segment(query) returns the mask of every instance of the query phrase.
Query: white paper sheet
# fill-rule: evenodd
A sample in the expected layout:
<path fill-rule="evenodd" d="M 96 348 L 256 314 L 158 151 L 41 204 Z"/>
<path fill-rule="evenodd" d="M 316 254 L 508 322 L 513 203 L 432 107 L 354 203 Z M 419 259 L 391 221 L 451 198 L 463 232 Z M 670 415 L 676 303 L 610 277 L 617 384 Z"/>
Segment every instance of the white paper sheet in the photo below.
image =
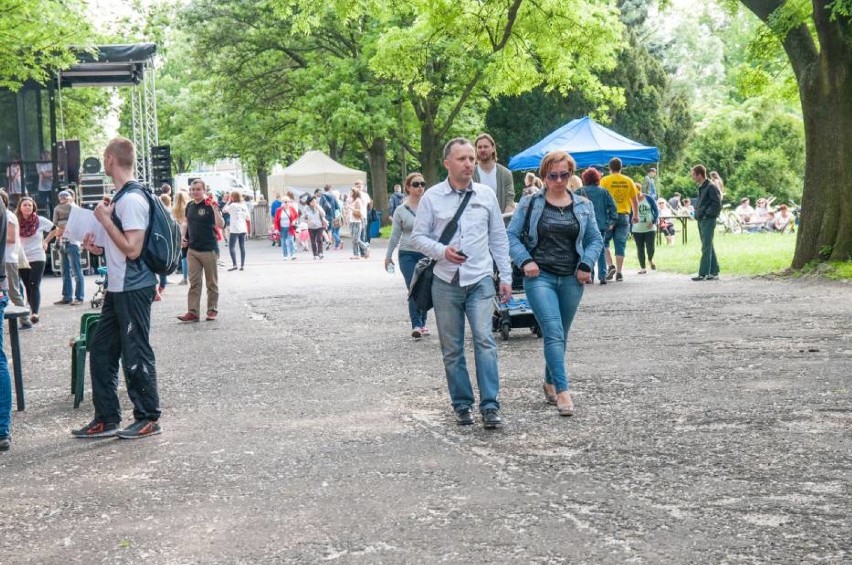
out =
<path fill-rule="evenodd" d="M 103 227 L 95 217 L 92 210 L 74 206 L 71 210 L 69 218 L 64 230 L 63 237 L 69 240 L 82 242 L 87 234 L 92 233 L 95 235 L 95 244 L 103 248 L 107 235 Z"/>

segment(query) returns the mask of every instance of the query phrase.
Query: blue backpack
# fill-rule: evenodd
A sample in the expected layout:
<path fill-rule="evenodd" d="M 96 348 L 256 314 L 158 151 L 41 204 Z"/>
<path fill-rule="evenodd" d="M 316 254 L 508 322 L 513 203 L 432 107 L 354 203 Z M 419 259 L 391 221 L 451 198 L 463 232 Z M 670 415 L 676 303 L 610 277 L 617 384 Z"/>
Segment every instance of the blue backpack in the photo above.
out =
<path fill-rule="evenodd" d="M 137 190 L 145 195 L 149 203 L 149 222 L 145 234 L 142 252 L 139 258 L 157 275 L 167 276 L 175 271 L 180 263 L 181 257 L 181 233 L 180 228 L 160 199 L 154 196 L 151 192 L 138 182 L 132 182 L 119 191 L 113 200 L 113 203 L 117 202 L 123 195 L 131 190 Z M 120 229 L 122 229 L 121 222 L 113 212 L 113 220 Z"/>

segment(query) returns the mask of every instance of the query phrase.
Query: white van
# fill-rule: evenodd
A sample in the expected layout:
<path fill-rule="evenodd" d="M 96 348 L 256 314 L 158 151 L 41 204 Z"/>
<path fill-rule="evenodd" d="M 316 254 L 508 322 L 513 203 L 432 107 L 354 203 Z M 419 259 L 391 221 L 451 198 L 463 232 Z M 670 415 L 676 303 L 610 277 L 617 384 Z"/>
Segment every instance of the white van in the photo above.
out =
<path fill-rule="evenodd" d="M 229 192 L 238 191 L 244 196 L 255 197 L 254 192 L 251 188 L 247 187 L 230 173 L 226 172 L 198 172 L 182 173 L 175 176 L 174 181 L 174 190 L 187 190 L 194 179 L 201 179 L 213 190 L 216 195 L 220 195 L 224 192 Z"/>

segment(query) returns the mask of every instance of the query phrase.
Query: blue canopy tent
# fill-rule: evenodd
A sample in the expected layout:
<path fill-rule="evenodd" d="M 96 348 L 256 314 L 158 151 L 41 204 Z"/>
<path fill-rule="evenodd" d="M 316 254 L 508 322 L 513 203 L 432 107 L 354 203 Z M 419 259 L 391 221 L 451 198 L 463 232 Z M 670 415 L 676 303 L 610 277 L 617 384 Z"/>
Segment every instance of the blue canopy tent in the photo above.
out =
<path fill-rule="evenodd" d="M 624 165 L 656 164 L 660 158 L 659 150 L 655 147 L 645 146 L 607 129 L 588 117 L 584 117 L 572 121 L 555 131 L 533 146 L 512 157 L 509 162 L 508 168 L 513 171 L 537 169 L 545 155 L 552 151 L 559 150 L 566 151 L 576 160 L 578 168 L 607 164 L 612 157 L 619 157 Z"/>

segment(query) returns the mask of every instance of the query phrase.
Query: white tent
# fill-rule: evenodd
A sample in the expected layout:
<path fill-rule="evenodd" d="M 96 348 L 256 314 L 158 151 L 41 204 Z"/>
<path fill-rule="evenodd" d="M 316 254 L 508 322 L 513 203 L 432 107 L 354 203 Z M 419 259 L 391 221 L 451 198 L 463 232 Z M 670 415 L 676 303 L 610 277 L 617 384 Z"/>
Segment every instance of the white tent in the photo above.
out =
<path fill-rule="evenodd" d="M 349 168 L 335 161 L 321 151 L 308 151 L 279 174 L 271 175 L 268 178 L 270 192 L 294 189 L 298 192 L 307 189 L 323 188 L 327 184 L 343 192 L 348 191 L 356 180 L 361 180 L 366 186 L 366 173 L 358 170 Z"/>

